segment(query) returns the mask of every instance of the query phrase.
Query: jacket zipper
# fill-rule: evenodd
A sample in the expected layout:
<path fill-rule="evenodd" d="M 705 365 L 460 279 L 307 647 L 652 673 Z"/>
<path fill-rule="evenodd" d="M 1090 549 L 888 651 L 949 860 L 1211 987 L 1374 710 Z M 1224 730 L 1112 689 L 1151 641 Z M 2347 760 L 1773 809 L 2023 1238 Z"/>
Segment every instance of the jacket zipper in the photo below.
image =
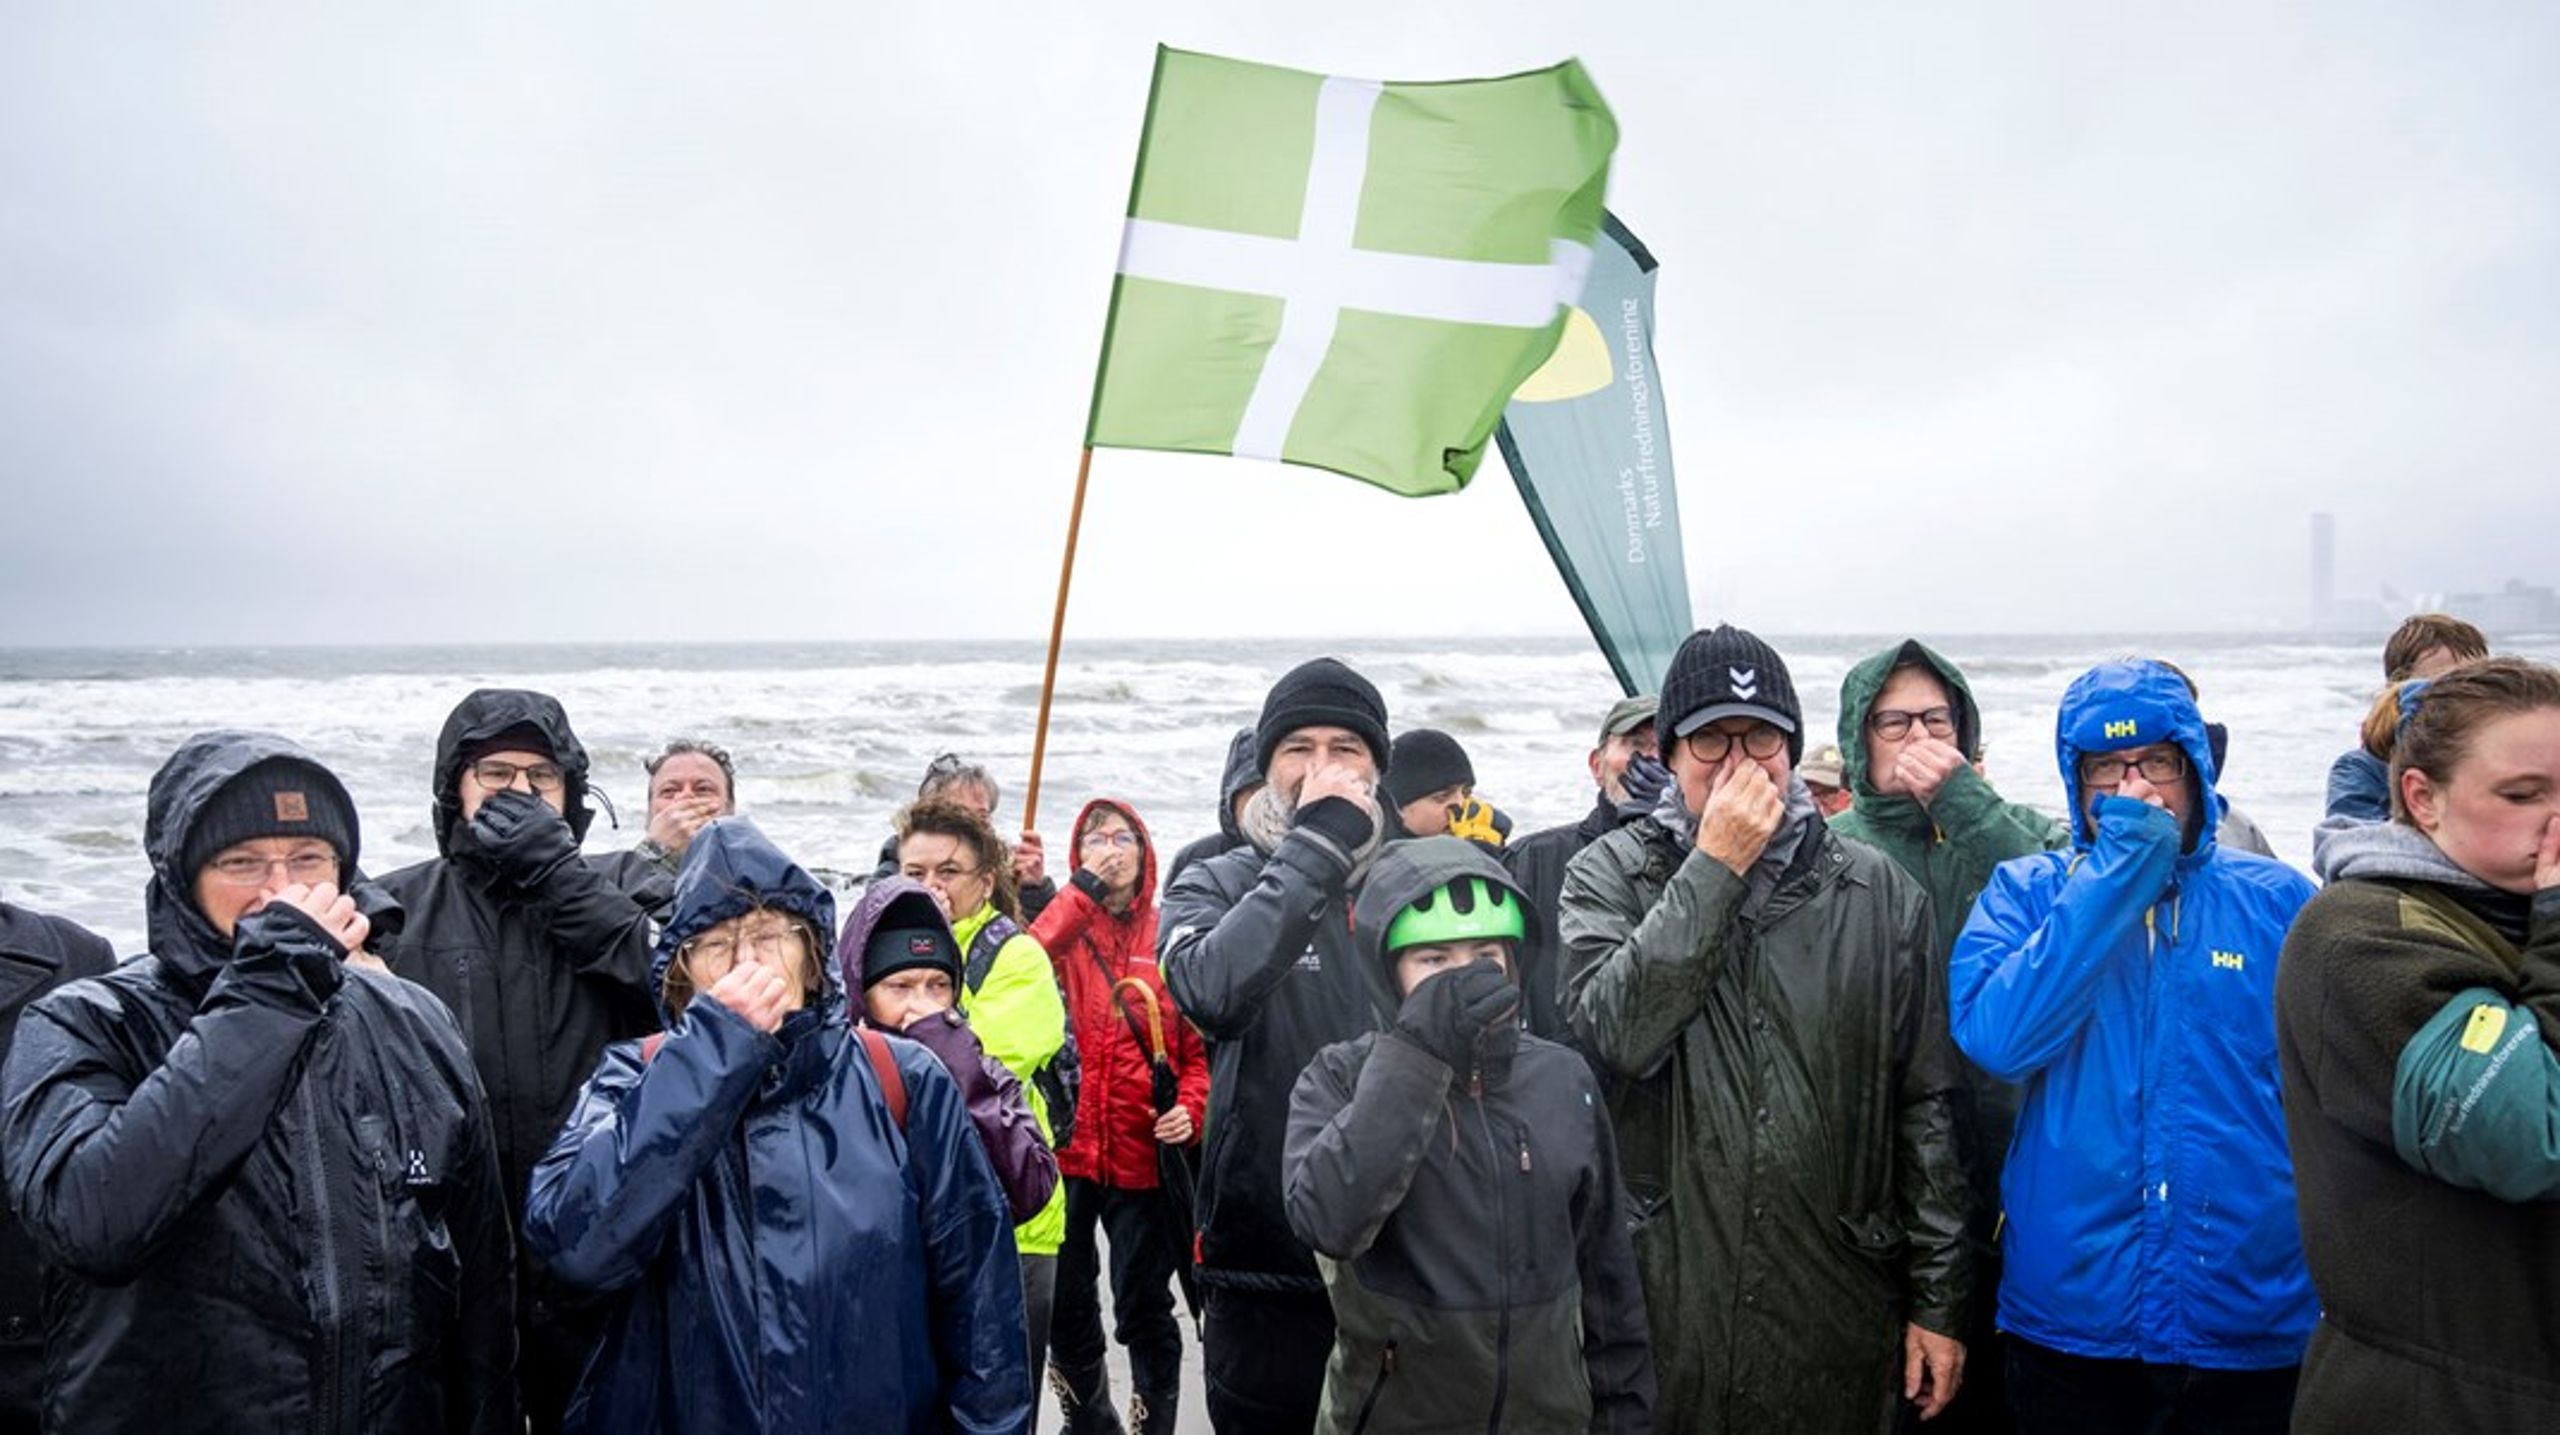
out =
<path fill-rule="evenodd" d="M 1493 1395 L 1486 1427 L 1490 1435 L 1499 1435 L 1507 1393 L 1511 1303 L 1510 1269 L 1508 1261 L 1496 1260 L 1500 1278 Z M 1481 1069 L 1470 1070 L 1468 1085 L 1488 1153 L 1496 1170 L 1500 1169 L 1503 1154 L 1484 1103 Z M 1501 1181 L 1495 1181 L 1496 1225 L 1496 1251 L 1508 1250 L 1508 1201 Z M 1527 1167 L 1527 1154 L 1524 1142 L 1518 1155 L 1524 1172 Z"/>
<path fill-rule="evenodd" d="M 319 1139 L 316 1105 L 307 1073 L 296 1095 L 303 1124 L 302 1138 L 314 1176 L 313 1201 L 320 1275 L 316 1314 L 321 1346 L 318 1375 L 321 1398 L 315 1404 L 314 1412 L 325 1429 L 354 1429 L 355 1423 L 344 1418 L 345 1393 L 341 1376 L 344 1307 L 336 1228 L 330 1202 L 331 1177 L 325 1143 Z"/>
<path fill-rule="evenodd" d="M 1369 1425 L 1384 1386 L 1393 1373 L 1396 1365 L 1397 1343 L 1390 1339 L 1381 1353 L 1378 1369 L 1367 1394 L 1359 1407 L 1352 1430 L 1354 1435 L 1360 1435 Z"/>

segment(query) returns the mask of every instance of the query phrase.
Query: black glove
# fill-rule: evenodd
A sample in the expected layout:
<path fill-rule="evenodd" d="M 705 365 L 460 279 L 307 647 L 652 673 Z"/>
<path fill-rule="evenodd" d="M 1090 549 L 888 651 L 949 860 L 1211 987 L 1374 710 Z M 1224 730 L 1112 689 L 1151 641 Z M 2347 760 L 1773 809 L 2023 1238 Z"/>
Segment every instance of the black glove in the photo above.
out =
<path fill-rule="evenodd" d="M 346 949 L 314 919 L 299 909 L 283 902 L 272 902 L 240 918 L 234 928 L 233 960 L 207 993 L 206 1002 L 259 986 L 281 991 L 273 983 L 290 983 L 295 995 L 317 1008 L 343 984 Z"/>
<path fill-rule="evenodd" d="M 552 875 L 578 855 L 578 841 L 565 818 L 539 797 L 511 788 L 489 795 L 469 822 L 455 828 L 452 839 L 455 856 L 522 890 L 532 891 L 545 887 Z"/>
<path fill-rule="evenodd" d="M 1347 854 L 1356 854 L 1370 839 L 1378 825 L 1368 809 L 1347 798 L 1336 796 L 1319 799 L 1314 803 L 1298 808 L 1293 819 L 1293 826 L 1301 826 L 1322 834 Z"/>
<path fill-rule="evenodd" d="M 369 880 L 359 871 L 352 874 L 344 890 L 368 922 L 367 946 L 379 952 L 392 945 L 405 927 L 406 908 L 387 890 Z"/>
<path fill-rule="evenodd" d="M 1639 754 L 1628 763 L 1621 780 L 1628 797 L 1615 808 L 1620 815 L 1630 819 L 1649 815 L 1659 803 L 1662 793 L 1671 783 L 1673 775 L 1661 759 Z"/>
<path fill-rule="evenodd" d="M 1396 1032 L 1460 1074 L 1474 1069 L 1481 1040 L 1497 1023 L 1515 1019 L 1520 994 L 1503 967 L 1486 958 L 1452 971 L 1444 970 L 1424 980 L 1404 999 L 1395 1026 Z"/>

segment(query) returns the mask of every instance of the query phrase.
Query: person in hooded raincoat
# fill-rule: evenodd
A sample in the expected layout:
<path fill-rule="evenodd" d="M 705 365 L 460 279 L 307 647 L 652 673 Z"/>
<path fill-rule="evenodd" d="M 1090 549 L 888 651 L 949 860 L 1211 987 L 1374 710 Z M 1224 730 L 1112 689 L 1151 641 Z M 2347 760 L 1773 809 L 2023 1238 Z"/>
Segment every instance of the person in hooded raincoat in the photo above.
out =
<path fill-rule="evenodd" d="M 2293 1416 L 2296 1435 L 2383 1431 L 2460 1435 L 2560 1429 L 2560 1096 L 2560 669 L 2509 658 L 2462 666 L 2425 689 L 2391 750 L 2400 798 L 2394 820 L 2339 831 L 2330 847 L 2331 879 L 2289 932 L 2276 985 L 2278 1045 L 2307 1260 L 2322 1309 L 2305 1356 Z"/>
<path fill-rule="evenodd" d="M 492 1110 L 510 1211 L 520 1217 L 525 1185 L 606 1043 L 655 1031 L 658 1019 L 648 988 L 650 915 L 613 879 L 611 860 L 582 857 L 580 847 L 590 821 L 588 757 L 556 699 L 531 691 L 483 688 L 468 695 L 449 715 L 438 738 L 433 774 L 433 821 L 440 857 L 390 874 L 381 883 L 406 910 L 407 924 L 384 952 L 393 970 L 436 993 L 459 1021 Z M 536 1433 L 554 1429 L 597 1319 L 575 1297 L 554 1287 L 535 1260 L 519 1261 L 519 1372 L 527 1414 Z"/>
<path fill-rule="evenodd" d="M 1265 781 L 1259 761 L 1255 730 L 1250 726 L 1241 728 L 1231 737 L 1225 766 L 1221 775 L 1216 830 L 1183 845 L 1164 866 L 1163 881 L 1168 887 L 1193 863 L 1219 855 L 1247 843 L 1240 824 L 1245 805 Z"/>
<path fill-rule="evenodd" d="M 1325 1048 L 1296 1083 L 1282 1165 L 1291 1224 L 1319 1254 L 1338 1325 L 1319 1428 L 1331 1435 L 1460 1429 L 1569 1435 L 1648 1435 L 1655 1395 L 1646 1312 L 1608 1118 L 1590 1068 L 1576 1053 L 1520 1029 L 1521 994 L 1510 966 L 1527 931 L 1523 896 L 1498 861 L 1468 840 L 1448 836 L 1388 843 L 1360 892 L 1352 923 L 1374 999 L 1395 1025 Z"/>
<path fill-rule="evenodd" d="M 1179 1017 L 1156 963 L 1156 857 L 1151 835 L 1132 805 L 1116 799 L 1097 798 L 1086 803 L 1074 824 L 1071 879 L 1032 927 L 1065 990 L 1085 1073 L 1075 1137 L 1058 1157 L 1067 1182 L 1066 1225 L 1052 1325 L 1051 1364 L 1070 1432 L 1113 1430 L 1098 1292 L 1102 1272 L 1100 1232 L 1107 1232 L 1114 1335 L 1129 1352 L 1133 1390 L 1131 1427 L 1151 1435 L 1173 1429 L 1179 1398 L 1182 1345 L 1170 1284 L 1187 1256 L 1162 1208 L 1159 1171 L 1162 1148 L 1194 1145 L 1204 1127 L 1209 1071 L 1199 1036 Z M 1144 1000 L 1119 989 L 1132 980 L 1151 993 L 1180 1096 L 1172 1108 L 1159 1115 Z"/>
<path fill-rule="evenodd" d="M 830 949 L 833 897 L 743 818 L 706 825 L 691 841 L 654 963 L 670 1029 L 664 1037 L 610 1046 L 534 1176 L 525 1219 L 527 1244 L 564 1283 L 610 1296 L 603 1333 L 566 1412 L 567 1429 L 610 1435 L 644 1431 L 1028 1434 L 1034 1413 L 1006 1200 L 952 1080 L 933 1055 L 912 1042 L 853 1031 Z M 867 1043 L 895 1066 L 894 1097 Z"/>
<path fill-rule="evenodd" d="M 2229 1431 L 2283 1431 L 2316 1302 L 2304 1265 L 2279 1087 L 2274 1012 L 2280 950 L 2312 884 L 2279 862 L 2223 847 L 2215 837 L 2222 811 L 2205 724 L 2186 682 L 2164 663 L 2132 660 L 2096 666 L 2071 683 L 2057 712 L 2056 750 L 2073 820 L 2073 850 L 2021 858 L 1998 867 L 1976 904 L 1948 967 L 1955 1041 L 1990 1076 L 2021 1084 L 2023 1096 L 2004 1174 L 2003 1276 L 1998 1297 L 2011 1407 L 2022 1432 L 2173 1429 L 2180 1420 Z"/>
<path fill-rule="evenodd" d="M 1027 1093 L 1013 1073 L 985 1051 L 956 1002 L 964 971 L 963 956 L 938 903 L 927 888 L 904 877 L 886 877 L 866 884 L 841 933 L 835 958 L 857 1024 L 912 1040 L 932 1052 L 959 1086 L 972 1123 L 1007 1195 L 1009 1215 L 1018 1224 L 1035 1219 L 1050 1204 L 1059 1183 L 1058 1160 L 1032 1111 Z"/>
<path fill-rule="evenodd" d="M 2025 804 L 2004 800 L 1979 769 L 1983 722 L 1969 685 L 1954 664 L 1916 639 L 1908 639 L 1859 661 L 1842 679 L 1837 727 L 1843 784 L 1852 797 L 1851 810 L 1827 820 L 1831 834 L 1875 846 L 1917 881 L 1930 898 L 1938 953 L 1951 952 L 1979 894 L 2000 863 L 2067 845 L 2064 826 Z M 1977 1204 L 1972 1236 L 1984 1291 L 1996 1288 L 2000 1168 L 2015 1121 L 2017 1090 L 1966 1063 L 1972 1135 L 1969 1157 Z M 1951 1431 L 2004 1430 L 2009 1421 L 1999 1377 L 1992 1301 L 1977 1301 L 1967 1339 L 1973 1376 L 1943 1422 Z"/>
<path fill-rule="evenodd" d="M 52 992 L 23 1014 L 0 1084 L 0 1154 L 13 1204 L 47 1266 L 45 1428 L 57 1431 L 327 1431 L 355 1435 L 520 1432 L 513 1381 L 512 1240 L 486 1106 L 452 1017 L 427 991 L 391 975 L 364 950 L 371 926 L 354 894 L 359 837 L 354 805 L 337 779 L 295 744 L 268 734 L 218 730 L 189 737 L 152 778 L 147 824 L 149 956 Z"/>

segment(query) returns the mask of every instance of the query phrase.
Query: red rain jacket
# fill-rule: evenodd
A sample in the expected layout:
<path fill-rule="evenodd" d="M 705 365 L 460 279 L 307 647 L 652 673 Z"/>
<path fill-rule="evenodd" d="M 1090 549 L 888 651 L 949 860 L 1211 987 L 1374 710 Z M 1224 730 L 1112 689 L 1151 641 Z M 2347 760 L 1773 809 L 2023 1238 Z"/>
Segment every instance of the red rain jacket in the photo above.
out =
<path fill-rule="evenodd" d="M 1065 882 L 1030 930 L 1050 956 L 1066 995 L 1084 1071 L 1074 1138 L 1057 1156 L 1061 1174 L 1124 1189 L 1153 1189 L 1158 1183 L 1150 1047 L 1133 1033 L 1111 986 L 1135 976 L 1154 992 L 1162 1014 L 1167 1055 L 1178 1076 L 1179 1101 L 1192 1115 L 1195 1143 L 1204 1126 L 1209 1069 L 1201 1038 L 1179 1015 L 1155 961 L 1157 852 L 1144 824 L 1128 803 L 1101 797 L 1087 804 L 1068 832 L 1080 832 L 1095 809 L 1108 806 L 1126 818 L 1142 839 L 1138 893 L 1127 913 L 1115 917 L 1073 881 Z M 1132 992 L 1125 1005 L 1145 1031 L 1146 1007 Z M 1082 869 L 1081 842 L 1070 851 L 1074 869 Z"/>

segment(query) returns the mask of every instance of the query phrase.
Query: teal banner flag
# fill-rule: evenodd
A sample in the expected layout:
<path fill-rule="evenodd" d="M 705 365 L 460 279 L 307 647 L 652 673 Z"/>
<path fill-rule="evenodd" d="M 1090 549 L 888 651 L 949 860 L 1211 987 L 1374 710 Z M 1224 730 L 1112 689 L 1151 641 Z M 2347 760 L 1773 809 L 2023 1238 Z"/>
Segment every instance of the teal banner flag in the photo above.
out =
<path fill-rule="evenodd" d="M 1654 692 L 1692 621 L 1666 413 L 1652 346 L 1656 260 L 1613 214 L 1605 215 L 1589 275 L 1555 352 L 1513 395 L 1496 438 L 1539 534 L 1623 689 L 1630 695 Z"/>

